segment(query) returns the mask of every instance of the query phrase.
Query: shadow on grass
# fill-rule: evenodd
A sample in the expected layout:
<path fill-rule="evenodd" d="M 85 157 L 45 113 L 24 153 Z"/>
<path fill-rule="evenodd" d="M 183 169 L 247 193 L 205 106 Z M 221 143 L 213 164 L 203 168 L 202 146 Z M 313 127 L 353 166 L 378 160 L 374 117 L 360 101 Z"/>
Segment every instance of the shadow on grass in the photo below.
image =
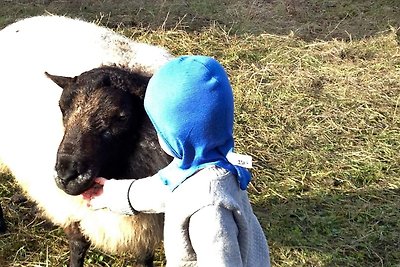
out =
<path fill-rule="evenodd" d="M 182 28 L 188 31 L 198 31 L 215 22 L 233 33 L 252 33 L 256 34 L 265 33 L 284 35 L 292 33 L 300 38 L 311 41 L 317 39 L 328 40 L 333 38 L 346 39 L 359 39 L 386 30 L 391 26 L 400 27 L 400 7 L 397 1 L 389 0 L 376 1 L 368 0 L 354 0 L 348 1 L 332 0 L 328 1 L 290 0 L 277 0 L 255 1 L 245 0 L 223 1 L 217 2 L 208 0 L 204 1 L 197 0 L 183 1 L 178 0 L 164 1 L 151 0 L 147 1 L 116 0 L 110 1 L 73 0 L 65 1 L 39 0 L 19 0 L 17 1 L 1 1 L 0 6 L 0 28 L 21 18 L 48 13 L 78 17 L 91 21 L 99 21 L 111 28 L 146 27 L 153 29 L 158 29 L 162 27 L 166 29 Z"/>
<path fill-rule="evenodd" d="M 346 193 L 340 191 L 316 196 L 306 196 L 283 199 L 279 197 L 271 197 L 266 201 L 267 211 L 260 207 L 254 207 L 256 213 L 267 232 L 273 261 L 275 266 L 292 266 L 290 257 L 296 257 L 297 262 L 293 266 L 400 266 L 400 190 L 372 190 Z M 304 258 L 304 262 L 297 261 Z"/>

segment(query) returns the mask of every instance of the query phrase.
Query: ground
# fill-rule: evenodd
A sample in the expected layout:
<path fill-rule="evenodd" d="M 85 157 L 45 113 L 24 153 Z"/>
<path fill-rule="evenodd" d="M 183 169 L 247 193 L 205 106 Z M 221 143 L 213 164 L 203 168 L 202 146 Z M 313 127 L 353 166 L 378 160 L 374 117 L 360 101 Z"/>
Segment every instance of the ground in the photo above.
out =
<path fill-rule="evenodd" d="M 362 0 L 341 1 L 337 0 L 322 1 L 318 0 L 266 0 L 220 1 L 216 3 L 212 1 L 193 0 L 189 1 L 179 0 L 166 1 L 162 0 L 133 1 L 121 0 L 110 1 L 92 0 L 78 0 L 62 1 L 40 0 L 33 1 L 25 0 L 14 1 L 7 0 L 0 2 L 0 27 L 12 22 L 17 18 L 46 13 L 62 14 L 81 17 L 90 20 L 101 20 L 111 28 L 139 26 L 144 27 L 172 29 L 178 26 L 186 30 L 197 31 L 214 23 L 224 26 L 229 31 L 235 33 L 251 33 L 255 34 L 266 33 L 284 35 L 291 33 L 307 40 L 313 40 L 317 39 L 328 40 L 333 38 L 348 39 L 357 39 L 372 35 L 385 30 L 390 26 L 398 27 L 400 14 L 400 6 L 397 0 L 366 1 Z"/>

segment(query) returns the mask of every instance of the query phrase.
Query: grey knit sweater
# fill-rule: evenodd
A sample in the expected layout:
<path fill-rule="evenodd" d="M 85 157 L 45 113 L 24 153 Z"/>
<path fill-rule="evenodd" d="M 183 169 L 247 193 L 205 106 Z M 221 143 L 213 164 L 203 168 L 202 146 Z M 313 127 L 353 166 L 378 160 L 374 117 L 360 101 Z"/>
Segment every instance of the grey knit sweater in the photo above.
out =
<path fill-rule="evenodd" d="M 239 267 L 243 266 L 252 267 L 265 267 L 270 266 L 269 251 L 265 235 L 251 207 L 246 191 L 240 189 L 236 177 L 224 169 L 212 166 L 195 173 L 171 193 L 162 183 L 157 175 L 139 180 L 132 184 L 129 195 L 132 206 L 138 211 L 147 212 L 165 212 L 164 244 L 168 267 L 198 266 L 203 267 Z"/>

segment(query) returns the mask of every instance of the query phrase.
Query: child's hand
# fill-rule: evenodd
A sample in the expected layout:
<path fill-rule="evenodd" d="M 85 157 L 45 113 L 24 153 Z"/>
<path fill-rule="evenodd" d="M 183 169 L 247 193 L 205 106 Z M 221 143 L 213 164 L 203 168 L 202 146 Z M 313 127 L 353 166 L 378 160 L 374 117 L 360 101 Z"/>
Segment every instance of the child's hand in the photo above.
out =
<path fill-rule="evenodd" d="M 83 198 L 88 201 L 92 200 L 91 199 L 100 195 L 103 193 L 103 187 L 105 183 L 107 180 L 104 178 L 98 177 L 100 178 L 95 178 L 94 183 L 95 181 L 95 185 L 94 185 L 89 189 L 83 193 L 82 194 Z"/>
<path fill-rule="evenodd" d="M 96 210 L 105 208 L 118 213 L 125 214 L 131 214 L 131 209 L 128 200 L 128 191 L 130 186 L 134 180 L 118 180 L 112 179 L 108 180 L 104 178 L 96 178 L 94 181 L 95 185 L 91 188 L 82 194 L 83 198 L 88 201 L 87 205 L 93 209 Z"/>
<path fill-rule="evenodd" d="M 104 186 L 107 181 L 107 179 L 99 177 L 94 180 L 95 184 L 89 189 L 83 193 L 82 194 L 83 198 L 88 201 L 87 206 L 92 208 L 96 210 L 97 209 L 107 208 L 106 204 L 103 200 L 103 198 L 107 198 L 107 195 L 104 196 Z"/>

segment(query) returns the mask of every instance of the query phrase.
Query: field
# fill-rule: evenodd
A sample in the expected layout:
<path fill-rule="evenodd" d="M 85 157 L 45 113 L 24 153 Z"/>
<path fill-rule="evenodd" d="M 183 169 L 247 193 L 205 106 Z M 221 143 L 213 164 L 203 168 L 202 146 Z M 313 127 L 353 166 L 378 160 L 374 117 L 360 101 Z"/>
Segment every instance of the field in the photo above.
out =
<path fill-rule="evenodd" d="M 372 1 L 368 0 L 330 1 L 307 0 L 219 1 L 217 5 L 211 1 L 129 1 L 125 0 L 109 1 L 92 0 L 78 1 L 7 1 L 0 2 L 0 28 L 22 17 L 48 13 L 82 17 L 108 27 L 137 40 L 167 47 L 174 54 L 202 54 L 214 56 L 225 66 L 234 88 L 235 100 L 235 134 L 237 151 L 252 155 L 254 160 L 253 177 L 249 192 L 254 209 L 267 235 L 271 251 L 272 266 L 357 266 L 400 266 L 400 31 L 400 4 L 395 0 Z M 0 237 L 0 266 L 67 266 L 68 244 L 63 232 L 41 218 L 31 203 L 16 195 L 20 191 L 5 167 L 0 168 L 0 191 L 1 201 L 7 221 L 8 231 Z M 132 266 L 128 256 L 108 255 L 92 248 L 86 260 L 87 266 Z M 157 266 L 165 266 L 161 249 L 157 256 Z"/>

